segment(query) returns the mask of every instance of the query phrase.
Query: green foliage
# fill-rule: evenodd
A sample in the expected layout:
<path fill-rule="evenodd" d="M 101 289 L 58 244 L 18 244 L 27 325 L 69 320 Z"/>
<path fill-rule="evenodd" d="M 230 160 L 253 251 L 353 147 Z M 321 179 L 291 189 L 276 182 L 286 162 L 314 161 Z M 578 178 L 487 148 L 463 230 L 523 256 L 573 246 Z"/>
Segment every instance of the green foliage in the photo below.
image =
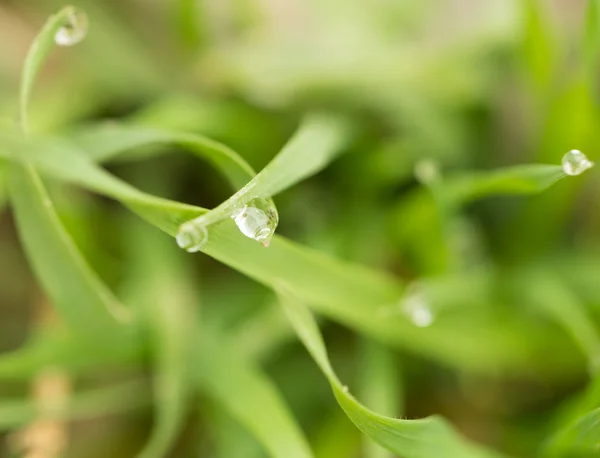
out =
<path fill-rule="evenodd" d="M 35 319 L 32 334 L 19 348 L 0 354 L 0 380 L 20 384 L 52 367 L 76 382 L 64 405 L 50 406 L 34 396 L 0 396 L 0 428 L 14 430 L 36 421 L 69 421 L 110 415 L 130 419 L 132 411 L 152 406 L 152 427 L 135 452 L 109 455 L 142 457 L 195 456 L 304 458 L 319 457 L 489 458 L 506 456 L 591 457 L 597 452 L 600 397 L 596 232 L 597 180 L 568 177 L 558 161 L 570 148 L 595 153 L 598 109 L 594 96 L 598 45 L 598 3 L 590 0 L 575 65 L 561 81 L 567 46 L 541 1 L 489 2 L 466 23 L 446 11 L 449 1 L 375 2 L 367 8 L 358 0 L 348 0 L 342 11 L 334 0 L 300 2 L 297 12 L 273 10 L 266 16 L 253 0 L 236 1 L 219 13 L 203 3 L 183 0 L 153 12 L 169 18 L 166 29 L 150 30 L 147 49 L 119 26 L 114 11 L 90 1 L 91 30 L 100 30 L 87 49 L 54 55 L 47 68 L 58 68 L 56 79 L 42 71 L 53 49 L 56 32 L 70 21 L 74 7 L 65 7 L 48 19 L 27 53 L 18 92 L 19 126 L 0 122 L 0 211 L 9 205 L 22 248 L 54 320 Z M 243 235 L 232 219 L 233 212 L 258 197 L 277 204 L 282 226 L 267 249 Z M 0 298 L 12 303 L 11 282 L 32 289 L 11 236 L 0 232 Z M 194 258 L 178 249 L 174 239 L 182 224 L 191 222 L 207 228 L 208 241 Z M 531 113 L 524 126 L 500 125 L 524 104 Z M 518 88 L 505 91 L 492 56 L 508 69 Z M 560 408 L 555 399 L 577 384 L 588 386 Z M 508 94 L 516 99 L 505 114 L 496 102 Z M 34 102 L 30 101 L 37 78 L 45 79 Z M 142 218 L 124 217 L 111 200 Z M 303 343 L 318 368 L 312 366 L 296 341 Z M 466 31 L 454 37 L 447 24 Z M 96 447 L 83 445 L 92 457 Z"/>

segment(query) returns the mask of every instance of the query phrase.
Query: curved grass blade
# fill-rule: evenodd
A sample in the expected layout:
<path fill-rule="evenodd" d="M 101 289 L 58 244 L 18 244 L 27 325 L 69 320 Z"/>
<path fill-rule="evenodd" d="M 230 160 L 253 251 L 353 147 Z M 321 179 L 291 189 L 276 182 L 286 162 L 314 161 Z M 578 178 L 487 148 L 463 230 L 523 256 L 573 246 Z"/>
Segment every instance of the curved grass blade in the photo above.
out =
<path fill-rule="evenodd" d="M 529 271 L 522 277 L 525 282 L 521 289 L 521 293 L 524 297 L 528 297 L 537 308 L 547 314 L 569 333 L 573 339 L 579 346 L 587 358 L 591 375 L 597 375 L 600 368 L 600 337 L 590 317 L 577 297 L 560 279 L 541 271 Z M 531 288 L 531 284 L 536 284 L 535 288 Z"/>
<path fill-rule="evenodd" d="M 310 116 L 303 122 L 296 133 L 268 165 L 243 187 L 227 200 L 209 212 L 197 218 L 194 223 L 205 227 L 227 218 L 238 208 L 243 207 L 246 203 L 254 198 L 269 198 L 318 172 L 342 152 L 349 135 L 349 125 L 341 119 L 326 115 L 320 114 Z"/>
<path fill-rule="evenodd" d="M 440 190 L 447 203 L 457 206 L 492 195 L 513 194 L 531 194 L 540 193 L 561 179 L 567 176 L 560 165 L 529 164 L 505 168 L 490 172 L 473 173 L 458 177 L 450 177 L 440 185 Z"/>
<path fill-rule="evenodd" d="M 165 240 L 153 235 L 152 231 L 140 229 L 136 224 L 135 229 L 138 239 L 136 252 L 144 267 L 139 273 L 143 282 L 143 302 L 148 303 L 148 295 L 163 298 L 160 305 L 163 311 L 147 310 L 152 316 L 156 351 L 158 351 L 158 369 L 164 379 L 163 390 L 158 392 L 159 415 L 158 421 L 162 423 L 162 432 L 156 431 L 154 444 L 166 443 L 176 430 L 188 399 L 191 381 L 217 401 L 258 438 L 271 455 L 277 458 L 310 458 L 312 454 L 300 430 L 290 415 L 276 390 L 264 376 L 248 362 L 248 357 L 237 354 L 234 348 L 213 336 L 208 329 L 196 327 L 197 320 L 189 308 L 195 305 L 194 291 L 187 279 L 184 271 L 173 253 L 176 248 L 164 245 Z M 159 444 L 146 449 L 147 456 L 158 456 Z M 171 312 L 179 317 L 167 317 Z M 186 340 L 193 336 L 192 343 Z M 159 434 L 166 439 L 158 438 Z"/>
<path fill-rule="evenodd" d="M 594 457 L 598 455 L 598 438 L 600 435 L 600 407 L 579 418 L 553 436 L 549 442 L 545 445 L 543 452 L 543 456 L 551 457 L 555 458 L 560 457 L 570 458 L 571 457 Z"/>
<path fill-rule="evenodd" d="M 10 193 L 19 233 L 25 247 L 30 262 L 53 303 L 72 330 L 89 340 L 97 339 L 102 333 L 114 332 L 117 340 L 122 332 L 120 322 L 128 321 L 129 315 L 102 283 L 78 251 L 56 214 L 49 197 L 33 165 L 24 158 L 24 163 L 13 165 L 10 172 Z M 27 105 L 36 77 L 53 47 L 56 33 L 62 26 L 66 24 L 73 13 L 73 7 L 66 7 L 50 18 L 35 39 L 26 57 L 20 91 L 20 117 L 22 132 L 28 132 Z M 15 155 L 16 151 L 10 150 L 8 154 Z"/>
<path fill-rule="evenodd" d="M 500 455 L 468 442 L 457 434 L 442 418 L 434 417 L 418 420 L 402 420 L 377 414 L 364 407 L 349 393 L 348 388 L 342 385 L 330 364 L 325 346 L 318 327 L 310 311 L 289 289 L 284 283 L 280 283 L 277 289 L 283 307 L 298 336 L 328 380 L 339 404 L 353 423 L 366 435 L 389 450 L 406 458 L 428 458 L 442 456 L 449 458 L 498 458 Z"/>
<path fill-rule="evenodd" d="M 398 392 L 400 382 L 395 365 L 394 354 L 390 349 L 376 342 L 366 339 L 362 339 L 362 344 L 360 392 L 361 398 L 365 400 L 365 404 L 370 409 L 392 417 L 399 417 L 400 396 Z M 389 451 L 367 438 L 363 443 L 364 458 L 393 458 Z"/>
<path fill-rule="evenodd" d="M 289 414 L 285 405 L 279 394 L 270 381 L 244 358 L 239 355 L 225 343 L 211 335 L 204 327 L 198 338 L 198 350 L 194 364 L 196 376 L 201 390 L 205 391 L 216 400 L 236 419 L 257 437 L 273 458 L 309 458 L 313 455 L 302 433 Z"/>
<path fill-rule="evenodd" d="M 122 413 L 148 406 L 150 402 L 149 390 L 147 388 L 147 383 L 139 381 L 131 381 L 112 387 L 95 389 L 75 394 L 67 400 L 64 406 L 41 407 L 31 400 L 0 400 L 0 429 L 11 429 L 28 423 L 41 416 L 48 419 L 58 419 L 71 420 L 91 418 L 107 415 Z"/>
<path fill-rule="evenodd" d="M 42 29 L 35 38 L 26 57 L 21 78 L 21 82 L 19 98 L 20 114 L 20 123 L 22 131 L 28 131 L 28 126 L 27 111 L 29 101 L 37 75 L 43 66 L 48 56 L 55 45 L 55 36 L 59 29 L 69 21 L 69 17 L 73 15 L 74 7 L 67 6 L 49 18 Z"/>
<path fill-rule="evenodd" d="M 209 240 L 201 251 L 268 286 L 275 287 L 278 278 L 284 279 L 299 297 L 315 308 L 318 312 L 389 344 L 405 347 L 452 365 L 484 371 L 512 367 L 527 367 L 535 360 L 543 370 L 556 370 L 559 360 L 565 364 L 570 357 L 562 347 L 563 356 L 558 352 L 552 366 L 543 358 L 536 357 L 546 337 L 537 329 L 514 327 L 514 323 L 499 323 L 489 326 L 489 321 L 471 322 L 456 327 L 434 326 L 426 330 L 417 328 L 401 315 L 391 317 L 380 313 L 382 309 L 398 303 L 402 290 L 402 284 L 383 273 L 341 262 L 276 236 L 267 251 L 242 235 L 232 221 L 227 220 L 211 226 Z M 60 179 L 76 183 L 86 188 L 116 198 L 134 210 L 148 221 L 174 237 L 180 224 L 207 211 L 199 208 L 150 196 L 117 179 L 85 158 L 67 143 L 48 140 L 44 141 L 46 155 L 38 154 L 39 145 L 29 140 L 25 142 L 8 142 L 14 147 L 20 146 L 19 152 L 35 161 L 40 168 Z M 71 167 L 67 170 L 52 165 L 59 156 L 63 160 L 69 159 Z M 464 325 L 469 325 L 469 333 L 464 332 Z"/>

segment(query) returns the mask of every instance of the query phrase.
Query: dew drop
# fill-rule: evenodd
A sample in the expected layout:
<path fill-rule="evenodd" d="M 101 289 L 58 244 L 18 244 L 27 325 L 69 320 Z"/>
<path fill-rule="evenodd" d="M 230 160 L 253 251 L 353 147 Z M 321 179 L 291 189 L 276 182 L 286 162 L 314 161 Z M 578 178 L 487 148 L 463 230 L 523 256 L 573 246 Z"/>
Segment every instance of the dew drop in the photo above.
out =
<path fill-rule="evenodd" d="M 401 300 L 400 306 L 403 313 L 418 327 L 428 327 L 432 325 L 435 319 L 435 317 L 429 305 L 426 294 L 422 286 L 417 283 L 413 283 L 408 285 L 404 294 Z"/>
<path fill-rule="evenodd" d="M 575 176 L 581 174 L 592 167 L 593 167 L 594 163 L 587 158 L 581 151 L 577 150 L 571 150 L 563 156 L 562 161 L 562 165 L 563 171 L 568 175 Z"/>
<path fill-rule="evenodd" d="M 431 184 L 439 180 L 441 175 L 438 162 L 432 159 L 423 159 L 415 164 L 414 170 L 414 174 L 418 181 L 423 184 Z"/>
<path fill-rule="evenodd" d="M 58 30 L 55 35 L 55 42 L 60 46 L 72 46 L 77 44 L 83 40 L 87 35 L 89 23 L 86 13 L 79 9 L 73 8 L 69 13 L 67 19 L 67 23 Z"/>
<path fill-rule="evenodd" d="M 241 232 L 248 237 L 259 242 L 266 247 L 269 245 L 278 224 L 278 214 L 274 206 L 268 200 L 260 198 L 254 198 L 248 202 L 245 206 L 232 214 L 232 218 Z"/>
<path fill-rule="evenodd" d="M 342 389 L 344 393 L 348 394 L 349 392 L 349 387 L 347 385 L 343 385 Z"/>
<path fill-rule="evenodd" d="M 188 222 L 181 225 L 176 237 L 176 241 L 179 247 L 190 253 L 194 253 L 199 251 L 204 246 L 208 240 L 208 232 L 206 227 L 197 225 L 191 222 Z"/>

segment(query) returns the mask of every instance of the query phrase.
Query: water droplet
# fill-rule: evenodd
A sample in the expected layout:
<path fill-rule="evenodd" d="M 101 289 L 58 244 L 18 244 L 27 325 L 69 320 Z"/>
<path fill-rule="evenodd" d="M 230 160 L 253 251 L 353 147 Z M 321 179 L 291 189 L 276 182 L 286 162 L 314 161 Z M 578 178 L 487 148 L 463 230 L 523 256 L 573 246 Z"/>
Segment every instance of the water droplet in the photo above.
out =
<path fill-rule="evenodd" d="M 402 312 L 407 315 L 414 324 L 418 327 L 427 327 L 433 324 L 435 317 L 429 305 L 424 288 L 418 283 L 413 283 L 408 285 L 402 298 L 400 304 Z"/>
<path fill-rule="evenodd" d="M 55 42 L 60 46 L 72 46 L 77 44 L 83 40 L 87 35 L 89 23 L 86 13 L 79 9 L 73 8 L 68 14 L 67 23 L 58 30 L 55 35 Z"/>
<path fill-rule="evenodd" d="M 438 162 L 432 159 L 423 159 L 416 163 L 414 170 L 414 174 L 418 181 L 423 184 L 432 184 L 440 179 L 440 173 L 439 166 Z"/>
<path fill-rule="evenodd" d="M 581 151 L 577 150 L 571 150 L 563 156 L 562 161 L 562 167 L 564 172 L 568 175 L 574 176 L 579 175 L 592 167 L 593 167 L 594 163 L 587 158 Z"/>
<path fill-rule="evenodd" d="M 344 393 L 348 394 L 349 392 L 349 387 L 347 385 L 343 385 L 342 389 Z"/>
<path fill-rule="evenodd" d="M 206 227 L 195 224 L 191 222 L 187 222 L 180 226 L 176 239 L 178 246 L 190 253 L 194 253 L 199 251 L 204 246 L 208 240 L 208 232 Z"/>
<path fill-rule="evenodd" d="M 248 237 L 257 241 L 267 248 L 278 224 L 278 215 L 276 209 L 268 200 L 260 198 L 254 198 L 248 202 L 245 206 L 232 214 L 232 218 L 242 233 Z"/>

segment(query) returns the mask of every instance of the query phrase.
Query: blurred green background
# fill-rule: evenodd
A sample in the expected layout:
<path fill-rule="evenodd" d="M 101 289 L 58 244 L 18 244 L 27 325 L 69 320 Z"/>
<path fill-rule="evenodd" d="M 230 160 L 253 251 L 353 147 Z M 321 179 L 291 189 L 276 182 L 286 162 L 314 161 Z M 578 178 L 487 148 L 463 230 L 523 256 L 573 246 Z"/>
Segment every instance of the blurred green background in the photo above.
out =
<path fill-rule="evenodd" d="M 597 64 L 600 42 L 594 0 L 91 0 L 72 2 L 86 11 L 91 22 L 87 39 L 78 47 L 56 49 L 40 76 L 30 108 L 31 124 L 40 132 L 64 133 L 86 123 L 120 120 L 202 134 L 227 144 L 259 171 L 283 147 L 305 113 L 322 109 L 351 118 L 354 136 L 345 153 L 321 173 L 276 197 L 280 218 L 278 233 L 333 257 L 385 271 L 410 283 L 428 287 L 428 307 L 436 320 L 419 341 L 385 348 L 334 320 L 320 321 L 335 369 L 364 403 L 381 412 L 412 419 L 441 413 L 466 436 L 516 457 L 535 457 L 584 392 L 587 412 L 600 407 L 600 397 L 594 390 L 595 373 L 600 363 L 600 341 L 596 333 L 600 312 L 600 182 L 595 170 L 581 177 L 561 181 L 539 196 L 494 196 L 468 203 L 448 216 L 439 210 L 434 193 L 415 178 L 415 165 L 432 164 L 445 176 L 527 163 L 559 164 L 564 153 L 577 148 L 595 160 L 600 147 Z M 278 313 L 275 297 L 267 288 L 209 257 L 180 254 L 189 286 L 181 290 L 197 298 L 202 321 L 265 370 L 281 391 L 319 458 L 391 457 L 371 447 L 338 407 L 327 383 Z M 132 283 L 143 281 L 144 260 L 135 244 L 145 225 L 111 201 L 73 187 L 48 182 L 60 218 L 95 271 L 122 297 L 134 295 Z M 4 186 L 7 164 L 0 161 L 0 349 L 9 352 L 57 320 L 32 274 L 19 243 Z M 153 419 L 150 408 L 40 427 L 60 445 L 59 450 L 25 454 L 20 435 L 33 425 L 3 435 L 1 456 L 131 457 L 143 445 Z M 145 191 L 211 209 L 232 194 L 222 177 L 208 164 L 182 154 L 155 156 L 147 147 L 148 160 L 113 162 L 109 170 Z M 0 0 L 0 126 L 11 126 L 16 118 L 20 73 L 28 47 L 49 14 L 64 5 L 54 0 Z M 267 457 L 254 438 L 209 397 L 196 398 L 170 457 Z M 152 367 L 144 362 L 117 367 L 101 367 L 83 376 L 39 375 L 59 393 L 116 380 L 148 377 Z M 1 382 L 0 398 L 34 397 L 40 380 Z M 588 448 L 555 455 L 570 457 L 600 456 Z M 442 342 L 454 340 L 461 343 L 450 349 Z M 383 370 L 387 384 L 377 384 Z M 153 253 L 151 243 L 140 250 Z"/>

